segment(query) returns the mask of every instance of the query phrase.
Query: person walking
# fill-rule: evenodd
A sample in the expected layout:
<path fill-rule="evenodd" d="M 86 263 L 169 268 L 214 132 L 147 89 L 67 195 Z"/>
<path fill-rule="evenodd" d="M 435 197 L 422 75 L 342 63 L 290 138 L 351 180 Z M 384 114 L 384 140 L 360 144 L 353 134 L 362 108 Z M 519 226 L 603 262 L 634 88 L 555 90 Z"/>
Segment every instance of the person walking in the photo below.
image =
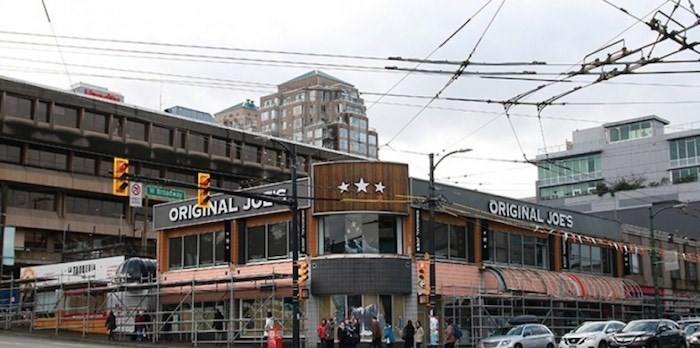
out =
<path fill-rule="evenodd" d="M 444 347 L 447 348 L 454 348 L 455 346 L 456 341 L 455 332 L 454 326 L 452 318 L 448 318 L 446 321 L 447 325 L 445 329 L 445 343 Z"/>
<path fill-rule="evenodd" d="M 322 318 L 320 324 L 317 328 L 317 334 L 319 342 L 319 348 L 324 348 L 326 343 L 325 343 L 327 336 L 326 325 L 327 327 L 327 322 L 325 318 Z"/>
<path fill-rule="evenodd" d="M 407 348 L 414 348 L 415 329 L 411 320 L 408 320 L 406 325 L 404 328 L 403 333 L 404 347 Z"/>
<path fill-rule="evenodd" d="M 421 323 L 420 320 L 416 320 L 415 333 L 414 337 L 415 345 L 416 348 L 421 348 L 422 342 L 423 344 L 424 335 L 425 333 Z"/>
<path fill-rule="evenodd" d="M 116 322 L 116 317 L 112 310 L 111 309 L 106 319 L 105 326 L 109 332 L 108 341 L 113 341 L 115 337 L 114 336 L 114 331 L 117 327 Z"/>
<path fill-rule="evenodd" d="M 134 325 L 136 336 L 136 340 L 140 342 L 142 341 L 146 334 L 145 331 L 145 317 L 142 310 L 139 310 L 138 314 L 135 316 L 134 321 L 135 325 Z"/>
<path fill-rule="evenodd" d="M 376 316 L 372 316 L 372 336 L 371 347 L 376 348 L 381 348 L 381 345 L 382 333 Z"/>

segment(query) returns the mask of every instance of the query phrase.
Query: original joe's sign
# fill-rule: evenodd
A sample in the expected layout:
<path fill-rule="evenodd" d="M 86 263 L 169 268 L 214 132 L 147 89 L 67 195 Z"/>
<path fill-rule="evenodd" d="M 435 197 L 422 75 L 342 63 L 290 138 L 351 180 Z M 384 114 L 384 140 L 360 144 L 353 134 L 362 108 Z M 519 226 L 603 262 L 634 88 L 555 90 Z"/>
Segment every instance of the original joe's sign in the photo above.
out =
<path fill-rule="evenodd" d="M 197 206 L 196 199 L 192 199 L 155 205 L 153 209 L 153 230 L 160 230 L 197 224 L 236 219 L 263 214 L 275 213 L 289 210 L 288 205 L 277 204 L 261 199 L 238 197 L 231 194 L 222 194 L 212 196 L 210 207 L 204 208 Z M 291 181 L 275 184 L 255 187 L 241 191 L 249 193 L 255 193 L 284 198 L 291 192 Z M 297 188 L 307 188 L 297 196 L 308 197 L 309 182 L 307 178 L 297 180 Z M 309 208 L 309 200 L 305 198 L 297 200 L 299 208 Z"/>
<path fill-rule="evenodd" d="M 539 208 L 527 205 L 494 200 L 489 200 L 488 207 L 490 213 L 515 219 L 528 221 L 566 228 L 573 228 L 574 224 L 573 215 L 562 213 L 555 211 L 549 211 L 544 214 L 542 212 Z"/>

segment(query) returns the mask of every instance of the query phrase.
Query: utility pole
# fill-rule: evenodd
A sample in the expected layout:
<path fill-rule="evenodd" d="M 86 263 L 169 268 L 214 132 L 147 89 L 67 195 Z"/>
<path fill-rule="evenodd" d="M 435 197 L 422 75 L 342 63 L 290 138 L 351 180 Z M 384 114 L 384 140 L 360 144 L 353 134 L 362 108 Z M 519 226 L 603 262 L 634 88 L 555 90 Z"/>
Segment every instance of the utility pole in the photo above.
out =
<path fill-rule="evenodd" d="M 685 203 L 681 203 L 661 208 L 655 212 L 652 210 L 653 206 L 649 206 L 650 245 L 651 249 L 652 277 L 653 277 L 654 295 L 656 318 L 662 318 L 663 312 L 662 303 L 660 295 L 659 282 L 659 264 L 655 241 L 655 232 L 653 222 L 654 217 L 659 213 L 666 210 L 674 208 L 684 208 L 688 205 Z"/>
<path fill-rule="evenodd" d="M 4 280 L 4 244 L 6 223 L 7 211 L 7 194 L 8 190 L 7 185 L 4 181 L 0 183 L 1 189 L 0 213 L 0 281 Z"/>
<path fill-rule="evenodd" d="M 429 251 L 430 257 L 429 274 L 430 284 L 429 307 L 429 315 L 433 317 L 436 306 L 436 258 L 435 251 L 436 247 L 435 228 L 435 210 L 438 197 L 435 196 L 435 191 L 434 172 L 437 166 L 446 158 L 451 155 L 458 153 L 463 153 L 473 151 L 470 149 L 460 149 L 448 153 L 443 156 L 434 164 L 434 153 L 429 153 L 429 191 L 428 195 L 429 215 L 429 227 L 428 231 L 430 236 L 430 242 Z"/>
<path fill-rule="evenodd" d="M 299 245 L 298 214 L 297 172 L 297 159 L 296 144 L 292 143 L 290 147 L 291 165 L 292 197 L 292 201 L 290 205 L 292 231 L 292 258 L 293 268 L 292 272 L 293 292 L 292 296 L 293 312 L 293 348 L 300 348 L 300 324 L 299 301 L 299 289 L 298 285 L 299 271 L 299 267 L 298 263 L 299 257 Z"/>

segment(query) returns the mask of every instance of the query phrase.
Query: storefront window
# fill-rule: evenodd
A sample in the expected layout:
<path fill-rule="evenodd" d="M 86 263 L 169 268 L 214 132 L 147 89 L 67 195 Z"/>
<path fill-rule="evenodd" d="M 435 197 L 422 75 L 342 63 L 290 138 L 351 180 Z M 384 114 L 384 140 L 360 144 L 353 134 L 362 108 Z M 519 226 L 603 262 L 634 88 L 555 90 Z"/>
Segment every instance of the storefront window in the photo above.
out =
<path fill-rule="evenodd" d="M 569 270 L 573 272 L 582 273 L 605 274 L 611 275 L 613 267 L 613 253 L 610 249 L 592 245 L 575 243 L 571 243 L 568 245 L 569 251 Z"/>
<path fill-rule="evenodd" d="M 186 268 L 202 267 L 225 264 L 226 257 L 225 254 L 225 248 L 224 231 L 214 231 L 199 234 L 176 237 L 169 238 L 168 244 L 169 268 L 170 270 Z"/>
<path fill-rule="evenodd" d="M 366 214 L 347 214 L 327 216 L 320 219 L 319 228 L 321 254 L 368 253 L 397 254 L 401 243 L 401 229 L 400 218 L 392 215 Z"/>
<path fill-rule="evenodd" d="M 363 295 L 351 295 L 339 294 L 319 299 L 320 313 L 320 318 L 334 318 L 337 327 L 338 323 L 347 318 L 353 319 L 357 318 L 360 325 L 361 338 L 367 340 L 371 338 L 371 333 L 372 317 L 376 316 L 382 330 L 387 323 L 391 323 L 394 327 L 395 334 L 399 335 L 406 323 L 404 308 L 402 304 L 405 299 L 403 296 L 391 295 L 377 295 L 373 294 Z"/>
<path fill-rule="evenodd" d="M 247 255 L 246 260 L 251 261 L 284 258 L 288 256 L 291 250 L 289 235 L 289 222 L 282 222 L 274 224 L 250 227 L 246 229 L 246 243 Z"/>
<path fill-rule="evenodd" d="M 435 240 L 436 244 L 435 251 L 436 258 L 450 259 L 467 260 L 467 246 L 466 227 L 458 225 L 435 222 Z M 421 230 L 426 232 L 422 234 L 420 243 L 424 251 L 430 250 L 431 238 L 429 238 L 429 222 L 426 220 L 421 220 Z"/>
<path fill-rule="evenodd" d="M 549 264 L 548 259 L 548 243 L 546 238 L 539 238 L 537 237 L 497 231 L 489 231 L 489 260 L 495 263 L 521 266 L 534 267 L 543 269 L 547 269 Z"/>

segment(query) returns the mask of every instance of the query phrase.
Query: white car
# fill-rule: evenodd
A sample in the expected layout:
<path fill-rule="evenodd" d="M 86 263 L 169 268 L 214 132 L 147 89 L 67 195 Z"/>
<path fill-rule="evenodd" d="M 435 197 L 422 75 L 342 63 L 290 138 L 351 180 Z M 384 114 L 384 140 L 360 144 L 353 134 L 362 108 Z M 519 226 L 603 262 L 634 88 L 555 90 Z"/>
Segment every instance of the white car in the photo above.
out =
<path fill-rule="evenodd" d="M 609 344 L 611 335 L 624 327 L 624 323 L 617 321 L 592 321 L 590 322 L 585 322 L 572 331 L 564 335 L 560 341 L 558 347 L 561 348 L 607 348 Z"/>
<path fill-rule="evenodd" d="M 545 326 L 541 324 L 524 324 L 513 327 L 505 333 L 500 332 L 493 336 L 484 339 L 478 344 L 477 348 L 555 348 L 556 341 L 552 332 Z"/>

